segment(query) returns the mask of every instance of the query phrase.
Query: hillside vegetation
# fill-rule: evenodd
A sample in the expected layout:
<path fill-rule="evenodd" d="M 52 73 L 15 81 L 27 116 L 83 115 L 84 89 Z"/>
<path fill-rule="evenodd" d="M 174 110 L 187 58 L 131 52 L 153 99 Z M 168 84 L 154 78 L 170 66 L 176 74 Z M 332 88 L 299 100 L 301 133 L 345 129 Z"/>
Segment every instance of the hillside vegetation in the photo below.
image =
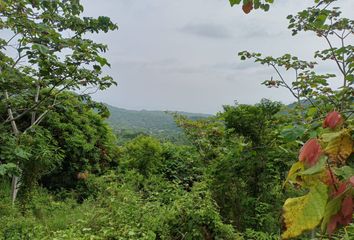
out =
<path fill-rule="evenodd" d="M 116 30 L 117 26 L 107 17 L 82 17 L 84 9 L 79 0 L 0 0 L 0 29 L 12 37 L 0 39 L 0 240 L 43 240 L 47 239 L 74 240 L 253 240 L 294 239 L 354 240 L 353 210 L 354 206 L 354 98 L 354 62 L 352 41 L 354 20 L 342 17 L 335 0 L 313 0 L 315 5 L 287 18 L 293 35 L 306 31 L 314 34 L 328 44 L 328 49 L 317 51 L 314 57 L 320 63 L 327 61 L 334 63 L 339 73 L 317 74 L 314 67 L 317 63 L 303 60 L 289 54 L 275 57 L 244 51 L 239 53 L 241 60 L 252 59 L 257 63 L 273 69 L 279 78 L 263 81 L 268 88 L 285 88 L 294 99 L 294 104 L 286 106 L 279 102 L 263 99 L 259 103 L 226 105 L 215 116 L 179 113 L 167 114 L 157 111 L 131 111 L 112 107 L 96 102 L 81 90 L 95 88 L 103 90 L 117 83 L 111 77 L 104 75 L 104 69 L 110 65 L 103 55 L 109 48 L 88 38 L 94 34 Z M 269 10 L 274 0 L 230 0 L 231 5 L 241 5 L 245 14 L 257 9 Z M 282 71 L 292 71 L 295 79 L 285 79 Z M 331 88 L 330 81 L 336 81 L 341 88 Z"/>
<path fill-rule="evenodd" d="M 122 142 L 133 138 L 141 134 L 145 134 L 154 136 L 162 140 L 168 140 L 177 143 L 185 143 L 186 139 L 183 133 L 182 129 L 177 126 L 174 120 L 172 112 L 160 111 L 154 111 L 142 110 L 138 111 L 134 110 L 129 110 L 108 105 L 107 106 L 110 112 L 110 116 L 107 120 L 117 134 L 119 141 Z M 186 116 L 191 119 L 195 119 L 195 120 L 212 116 L 207 114 L 190 113 L 184 112 L 176 112 L 179 114 Z"/>

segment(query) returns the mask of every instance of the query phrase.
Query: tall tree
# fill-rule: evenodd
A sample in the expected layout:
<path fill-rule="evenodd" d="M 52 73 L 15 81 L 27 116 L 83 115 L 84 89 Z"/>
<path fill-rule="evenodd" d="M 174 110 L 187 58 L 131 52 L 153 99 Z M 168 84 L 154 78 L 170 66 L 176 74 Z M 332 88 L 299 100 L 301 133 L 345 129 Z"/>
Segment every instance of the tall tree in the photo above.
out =
<path fill-rule="evenodd" d="M 6 117 L 0 120 L 6 131 L 10 131 L 18 139 L 25 134 L 32 134 L 29 130 L 40 124 L 44 117 L 57 103 L 58 96 L 65 90 L 79 90 L 85 87 L 96 87 L 102 90 L 116 83 L 111 77 L 102 75 L 102 68 L 109 65 L 108 61 L 101 55 L 107 50 L 107 46 L 87 38 L 87 33 L 107 32 L 118 28 L 108 17 L 93 18 L 89 17 L 82 17 L 83 7 L 78 0 L 0 0 L 0 27 L 4 34 L 11 35 L 7 38 L 0 38 L 0 98 L 5 103 L 7 110 Z M 14 176 L 12 183 L 12 200 L 15 201 L 19 185 L 18 177 Z M 20 160 L 15 160 L 21 173 L 27 170 L 21 168 Z"/>

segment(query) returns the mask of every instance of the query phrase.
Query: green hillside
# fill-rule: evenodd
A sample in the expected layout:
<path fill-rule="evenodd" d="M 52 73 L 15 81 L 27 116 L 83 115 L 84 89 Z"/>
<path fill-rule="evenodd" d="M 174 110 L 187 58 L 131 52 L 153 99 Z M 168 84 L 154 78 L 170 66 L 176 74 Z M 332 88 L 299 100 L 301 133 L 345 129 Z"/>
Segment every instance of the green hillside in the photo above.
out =
<path fill-rule="evenodd" d="M 180 128 L 178 128 L 174 121 L 172 114 L 168 112 L 163 111 L 133 110 L 129 110 L 108 105 L 107 106 L 110 111 L 110 116 L 108 120 L 109 123 L 117 134 L 119 138 L 120 142 L 131 139 L 140 134 L 146 134 L 154 136 L 164 140 L 169 140 L 175 142 L 181 142 L 185 141 L 184 136 Z M 177 113 L 185 115 L 192 119 L 198 119 L 207 117 L 212 116 L 207 114 L 193 113 L 181 112 Z"/>

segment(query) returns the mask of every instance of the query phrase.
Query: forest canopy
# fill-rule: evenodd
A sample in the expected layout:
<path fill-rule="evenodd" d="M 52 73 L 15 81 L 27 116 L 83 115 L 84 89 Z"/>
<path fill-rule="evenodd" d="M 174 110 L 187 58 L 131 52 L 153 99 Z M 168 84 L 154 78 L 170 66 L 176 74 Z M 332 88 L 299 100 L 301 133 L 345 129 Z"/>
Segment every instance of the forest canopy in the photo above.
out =
<path fill-rule="evenodd" d="M 308 32 L 327 44 L 327 48 L 316 51 L 312 60 L 308 61 L 288 53 L 278 57 L 266 56 L 259 52 L 242 51 L 238 55 L 241 61 L 251 60 L 273 70 L 277 77 L 263 81 L 263 85 L 270 88 L 285 88 L 295 101 L 289 105 L 265 99 L 253 105 L 236 103 L 226 106 L 216 115 L 186 115 L 176 112 L 168 112 L 169 121 L 173 118 L 175 125 L 158 115 L 158 125 L 176 129 L 170 133 L 151 134 L 151 130 L 157 126 L 140 119 L 126 121 L 132 126 L 146 124 L 140 133 L 125 135 L 109 119 L 110 114 L 108 105 L 93 100 L 88 91 L 94 89 L 105 90 L 117 82 L 105 73 L 110 64 L 103 54 L 109 49 L 105 44 L 95 42 L 90 36 L 116 30 L 118 26 L 108 17 L 102 16 L 96 18 L 83 16 L 84 8 L 79 0 L 0 0 L 0 27 L 5 36 L 0 39 L 0 239 L 203 239 L 354 239 L 353 210 L 354 180 L 353 159 L 353 106 L 354 59 L 352 41 L 354 30 L 354 20 L 343 17 L 334 0 L 315 0 L 313 6 L 287 17 L 288 27 L 293 35 Z M 231 5 L 241 5 L 245 14 L 254 9 L 269 10 L 276 0 L 230 0 Z M 328 62 L 337 68 L 337 72 L 317 73 L 314 66 Z M 293 73 L 293 78 L 283 75 L 284 71 Z M 331 81 L 336 81 L 340 87 L 332 88 Z"/>

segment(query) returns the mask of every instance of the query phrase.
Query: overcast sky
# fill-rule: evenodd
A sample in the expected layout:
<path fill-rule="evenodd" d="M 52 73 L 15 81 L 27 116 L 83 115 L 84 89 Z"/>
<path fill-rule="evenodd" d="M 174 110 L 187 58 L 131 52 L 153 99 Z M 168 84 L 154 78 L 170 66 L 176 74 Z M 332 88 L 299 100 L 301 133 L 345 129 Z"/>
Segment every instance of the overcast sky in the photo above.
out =
<path fill-rule="evenodd" d="M 254 104 L 264 97 L 290 104 L 293 100 L 287 91 L 279 89 L 269 89 L 259 83 L 276 75 L 270 68 L 248 61 L 240 61 L 237 55 L 238 51 L 247 50 L 261 52 L 267 55 L 279 56 L 285 53 L 291 53 L 307 60 L 312 60 L 314 50 L 326 47 L 324 41 L 311 34 L 302 33 L 293 38 L 287 27 L 286 15 L 304 9 L 314 1 L 304 0 L 278 0 L 268 12 L 254 11 L 245 16 L 239 6 L 231 8 L 227 0 L 82 0 L 86 16 L 108 15 L 119 27 L 118 31 L 91 37 L 110 46 L 106 56 L 113 66 L 106 71 L 118 82 L 118 86 L 94 95 L 94 99 L 119 107 L 138 110 L 173 110 L 206 113 L 215 113 L 222 109 L 222 105 L 233 104 L 235 100 L 241 103 Z M 354 0 L 339 0 L 345 16 L 353 18 Z M 334 67 L 326 65 L 319 69 L 331 71 Z M 290 78 L 293 74 L 286 74 Z"/>

